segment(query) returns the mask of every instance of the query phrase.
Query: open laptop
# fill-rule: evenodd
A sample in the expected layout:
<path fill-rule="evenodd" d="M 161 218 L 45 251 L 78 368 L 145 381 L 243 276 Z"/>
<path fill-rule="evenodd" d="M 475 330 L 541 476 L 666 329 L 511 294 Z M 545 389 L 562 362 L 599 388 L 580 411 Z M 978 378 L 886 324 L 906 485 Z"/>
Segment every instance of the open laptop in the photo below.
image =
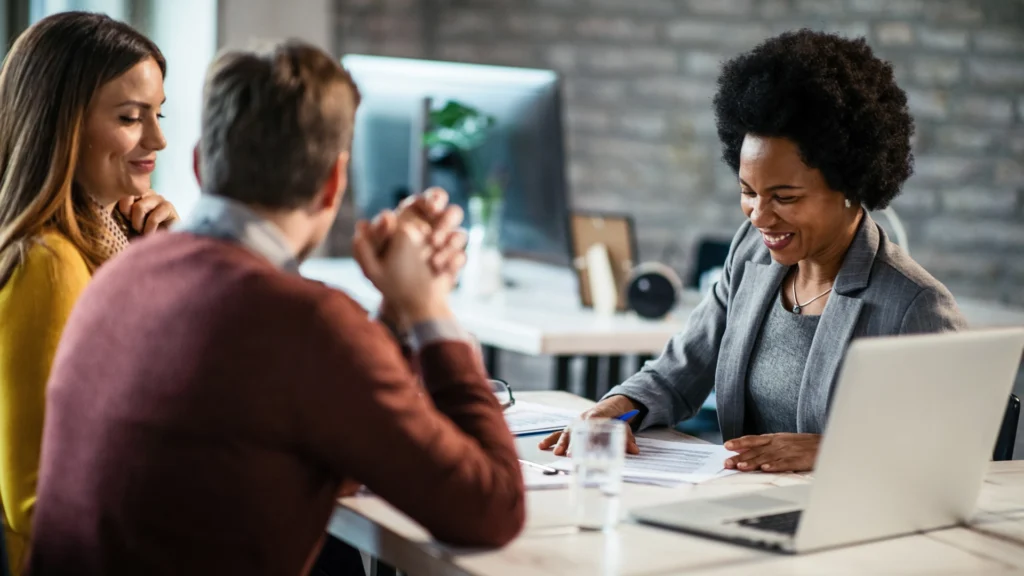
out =
<path fill-rule="evenodd" d="M 740 496 L 687 501 L 631 510 L 633 517 L 642 522 L 784 552 L 797 553 L 952 526 L 966 521 L 974 510 L 1024 348 L 1024 327 L 940 334 L 858 339 L 849 346 L 832 401 L 828 426 L 821 443 L 812 484 L 768 489 Z"/>

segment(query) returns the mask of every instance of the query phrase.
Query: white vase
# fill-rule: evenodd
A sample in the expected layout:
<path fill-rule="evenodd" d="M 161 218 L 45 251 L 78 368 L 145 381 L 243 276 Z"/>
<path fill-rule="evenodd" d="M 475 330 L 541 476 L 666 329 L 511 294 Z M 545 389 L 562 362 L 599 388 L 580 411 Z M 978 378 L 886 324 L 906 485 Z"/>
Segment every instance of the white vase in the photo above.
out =
<path fill-rule="evenodd" d="M 467 261 L 460 278 L 459 292 L 472 297 L 485 297 L 493 295 L 501 291 L 503 287 L 502 268 L 502 255 L 500 249 L 500 227 L 503 208 L 503 202 L 499 200 L 486 200 L 478 196 L 470 197 L 468 208 L 470 225 L 466 253 Z"/>

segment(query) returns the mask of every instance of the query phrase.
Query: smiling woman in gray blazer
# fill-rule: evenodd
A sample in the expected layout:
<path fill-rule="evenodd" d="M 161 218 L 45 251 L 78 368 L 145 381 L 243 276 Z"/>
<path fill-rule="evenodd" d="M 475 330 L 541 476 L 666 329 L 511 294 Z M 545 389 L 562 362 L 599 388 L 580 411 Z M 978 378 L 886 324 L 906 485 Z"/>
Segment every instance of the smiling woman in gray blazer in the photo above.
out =
<path fill-rule="evenodd" d="M 583 417 L 614 417 L 639 408 L 631 424 L 634 429 L 673 424 L 693 416 L 714 388 L 717 392 L 717 408 L 726 448 L 740 452 L 725 465 L 743 471 L 812 470 L 841 361 L 849 342 L 855 338 L 959 330 L 966 325 L 950 292 L 889 239 L 866 212 L 887 206 L 913 171 L 910 138 L 914 130 L 905 94 L 895 83 L 891 65 L 875 57 L 866 42 L 804 30 L 775 37 L 724 65 L 714 103 L 724 160 L 737 173 L 742 208 L 748 219 L 734 236 L 721 279 L 689 318 L 688 327 L 669 342 L 661 356 L 612 391 Z M 555 432 L 540 444 L 564 455 L 569 435 Z M 631 437 L 626 449 L 638 452 Z"/>

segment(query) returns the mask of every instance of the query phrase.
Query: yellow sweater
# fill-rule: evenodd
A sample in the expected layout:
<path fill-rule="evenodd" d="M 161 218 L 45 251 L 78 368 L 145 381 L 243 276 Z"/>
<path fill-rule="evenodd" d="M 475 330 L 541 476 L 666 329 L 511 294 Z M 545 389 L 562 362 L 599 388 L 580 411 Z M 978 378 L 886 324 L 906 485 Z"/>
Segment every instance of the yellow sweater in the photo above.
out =
<path fill-rule="evenodd" d="M 31 532 L 31 519 L 35 503 L 43 426 L 46 384 L 60 335 L 73 306 L 91 276 L 85 261 L 75 246 L 58 232 L 46 232 L 38 243 L 29 250 L 26 260 L 0 290 L 0 496 L 7 547 L 12 574 L 19 574 Z"/>

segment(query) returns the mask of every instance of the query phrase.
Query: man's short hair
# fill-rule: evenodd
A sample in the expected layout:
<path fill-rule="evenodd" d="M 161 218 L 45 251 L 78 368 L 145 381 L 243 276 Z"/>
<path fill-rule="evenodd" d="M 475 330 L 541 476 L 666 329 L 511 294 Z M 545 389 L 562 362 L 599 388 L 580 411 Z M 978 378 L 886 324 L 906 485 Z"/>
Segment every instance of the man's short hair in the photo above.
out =
<path fill-rule="evenodd" d="M 316 196 L 340 153 L 350 148 L 353 136 L 354 116 L 361 97 L 354 82 L 338 61 L 317 47 L 297 41 L 287 41 L 264 51 L 234 50 L 221 53 L 210 66 L 205 82 L 200 146 L 200 166 L 204 192 L 234 199 L 244 203 L 272 209 L 297 208 Z"/>

